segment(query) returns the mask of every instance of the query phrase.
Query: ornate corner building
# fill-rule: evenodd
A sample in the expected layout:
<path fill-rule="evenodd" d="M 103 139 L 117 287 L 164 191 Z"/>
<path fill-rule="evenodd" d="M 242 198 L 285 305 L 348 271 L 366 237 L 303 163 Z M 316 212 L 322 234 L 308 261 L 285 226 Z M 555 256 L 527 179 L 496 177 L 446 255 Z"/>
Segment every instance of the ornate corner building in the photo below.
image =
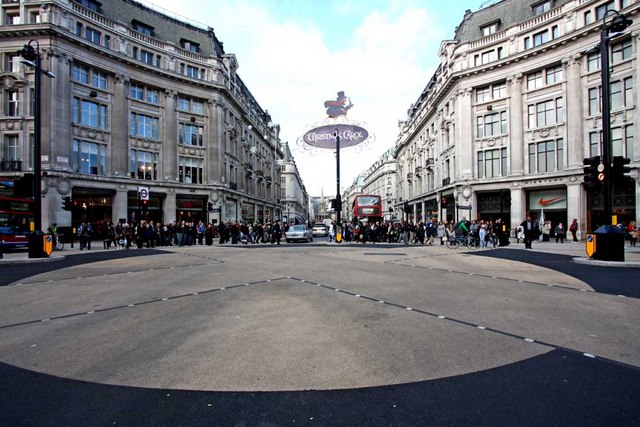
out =
<path fill-rule="evenodd" d="M 415 220 L 438 219 L 449 221 L 463 218 L 502 219 L 513 228 L 529 214 L 539 217 L 542 213 L 555 224 L 578 218 L 581 230 L 589 230 L 597 224 L 609 223 L 603 217 L 603 197 L 600 191 L 587 191 L 583 183 L 583 158 L 602 154 L 601 77 L 599 47 L 603 18 L 609 9 L 621 12 L 634 21 L 631 27 L 610 41 L 612 156 L 630 157 L 633 181 L 621 188 L 614 188 L 613 212 L 621 223 L 638 219 L 640 149 L 635 129 L 640 120 L 638 90 L 640 3 L 634 0 L 503 0 L 475 12 L 467 11 L 452 40 L 443 40 L 440 50 L 440 65 L 408 113 L 408 119 L 402 123 L 396 146 L 397 171 L 396 210 Z"/>
<path fill-rule="evenodd" d="M 237 73 L 238 63 L 234 55 L 226 53 L 212 29 L 171 17 L 131 0 L 3 0 L 1 4 L 0 39 L 2 106 L 0 117 L 1 175 L 7 177 L 18 176 L 33 169 L 34 71 L 22 63 L 16 52 L 24 45 L 34 40 L 39 44 L 43 67 L 57 77 L 42 79 L 41 92 L 42 152 L 42 222 L 44 228 L 54 222 L 61 226 L 76 226 L 82 221 L 96 222 L 145 219 L 165 223 L 176 221 L 268 221 L 282 217 L 279 161 L 283 158 L 279 137 L 279 127 L 259 105 Z M 62 210 L 62 199 L 69 195 L 74 203 L 71 211 Z M 150 198 L 146 203 L 139 198 L 140 189 L 147 189 Z"/>

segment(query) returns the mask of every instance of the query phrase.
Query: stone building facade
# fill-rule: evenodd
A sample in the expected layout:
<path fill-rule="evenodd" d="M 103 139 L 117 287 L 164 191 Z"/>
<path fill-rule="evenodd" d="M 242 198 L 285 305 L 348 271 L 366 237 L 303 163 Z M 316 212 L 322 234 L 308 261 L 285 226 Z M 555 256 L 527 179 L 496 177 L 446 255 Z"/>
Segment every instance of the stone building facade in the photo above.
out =
<path fill-rule="evenodd" d="M 466 218 L 502 219 L 513 228 L 529 214 L 566 224 L 576 217 L 583 231 L 604 223 L 602 194 L 598 191 L 587 191 L 583 183 L 583 158 L 601 154 L 602 117 L 600 111 L 601 74 L 598 49 L 603 18 L 619 11 L 634 21 L 632 26 L 611 40 L 612 151 L 614 156 L 625 156 L 631 159 L 633 183 L 614 189 L 613 208 L 619 222 L 638 221 L 640 148 L 635 129 L 640 117 L 637 83 L 640 60 L 638 53 L 639 3 L 633 0 L 552 0 L 538 1 L 504 0 L 474 12 L 467 11 L 453 39 L 441 42 L 439 67 L 408 113 L 408 119 L 402 123 L 396 146 L 398 176 L 396 208 L 401 210 L 405 218 L 455 220 Z"/>
<path fill-rule="evenodd" d="M 16 53 L 25 43 L 39 44 L 43 67 L 55 74 L 55 78 L 42 77 L 42 166 L 43 228 L 54 222 L 61 226 L 76 226 L 82 221 L 100 223 L 119 220 L 136 221 L 142 218 L 163 223 L 175 221 L 269 221 L 282 216 L 279 162 L 283 157 L 279 139 L 279 126 L 273 124 L 268 112 L 260 106 L 238 74 L 238 62 L 233 54 L 226 53 L 212 29 L 177 20 L 131 0 L 33 0 L 29 1 L 3 1 L 1 6 L 0 45 L 3 108 L 0 123 L 2 159 L 20 159 L 22 170 L 2 170 L 2 176 L 17 176 L 33 168 L 33 132 L 34 70 L 21 63 Z M 73 210 L 61 209 L 64 196 L 73 198 Z M 138 197 L 143 188 L 151 195 L 146 203 Z"/>
<path fill-rule="evenodd" d="M 283 217 L 287 222 L 291 222 L 305 224 L 311 222 L 313 219 L 310 213 L 310 198 L 302 180 L 294 158 L 287 143 L 283 143 L 284 158 L 281 165 L 281 202 L 283 206 Z"/>

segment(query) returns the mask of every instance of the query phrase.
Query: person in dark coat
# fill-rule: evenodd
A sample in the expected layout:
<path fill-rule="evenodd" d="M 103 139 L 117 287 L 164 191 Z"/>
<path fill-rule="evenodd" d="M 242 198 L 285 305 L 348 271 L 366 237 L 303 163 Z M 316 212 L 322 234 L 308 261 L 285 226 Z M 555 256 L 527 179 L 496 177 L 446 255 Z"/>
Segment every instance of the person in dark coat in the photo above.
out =
<path fill-rule="evenodd" d="M 524 230 L 524 240 L 525 248 L 530 249 L 532 248 L 532 241 L 537 239 L 540 233 L 539 225 L 536 220 L 532 220 L 530 216 L 527 216 L 527 219 L 520 224 Z"/>

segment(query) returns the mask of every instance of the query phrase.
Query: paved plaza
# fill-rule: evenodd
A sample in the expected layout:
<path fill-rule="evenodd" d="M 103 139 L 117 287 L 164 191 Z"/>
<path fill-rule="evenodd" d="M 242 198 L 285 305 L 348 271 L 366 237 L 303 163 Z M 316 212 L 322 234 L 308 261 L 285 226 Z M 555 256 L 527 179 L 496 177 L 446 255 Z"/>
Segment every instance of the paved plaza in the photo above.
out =
<path fill-rule="evenodd" d="M 626 250 L 626 268 L 576 263 L 574 257 L 584 257 L 584 244 L 535 243 L 531 252 L 516 244 L 504 249 L 467 252 L 439 246 L 332 244 L 317 240 L 311 244 L 201 246 L 80 252 L 69 248 L 46 261 L 27 260 L 25 254 L 11 253 L 0 264 L 0 417 L 5 425 L 616 425 L 640 425 L 640 267 L 640 251 Z"/>

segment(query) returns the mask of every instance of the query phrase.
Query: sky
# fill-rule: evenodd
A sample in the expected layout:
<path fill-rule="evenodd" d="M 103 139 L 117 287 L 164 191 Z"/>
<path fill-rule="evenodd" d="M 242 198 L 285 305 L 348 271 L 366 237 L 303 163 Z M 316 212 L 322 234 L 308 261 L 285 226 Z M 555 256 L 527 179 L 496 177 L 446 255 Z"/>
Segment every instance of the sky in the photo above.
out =
<path fill-rule="evenodd" d="M 144 0 L 140 3 L 163 9 L 169 14 L 212 27 L 217 37 L 224 45 L 225 53 L 234 54 L 239 64 L 238 73 L 262 108 L 269 111 L 273 121 L 281 126 L 280 139 L 288 142 L 307 192 L 312 196 L 330 196 L 336 194 L 336 171 L 335 150 L 311 150 L 300 145 L 302 135 L 315 124 L 319 124 L 327 118 L 324 106 L 325 100 L 335 100 L 339 91 L 344 91 L 354 105 L 348 112 L 349 120 L 358 122 L 372 134 L 368 144 L 341 150 L 341 191 L 351 185 L 359 174 L 365 171 L 390 148 L 394 147 L 398 134 L 398 121 L 406 119 L 409 106 L 416 101 L 439 64 L 438 52 L 441 42 L 452 38 L 467 9 L 477 11 L 486 0 L 186 0 Z"/>

